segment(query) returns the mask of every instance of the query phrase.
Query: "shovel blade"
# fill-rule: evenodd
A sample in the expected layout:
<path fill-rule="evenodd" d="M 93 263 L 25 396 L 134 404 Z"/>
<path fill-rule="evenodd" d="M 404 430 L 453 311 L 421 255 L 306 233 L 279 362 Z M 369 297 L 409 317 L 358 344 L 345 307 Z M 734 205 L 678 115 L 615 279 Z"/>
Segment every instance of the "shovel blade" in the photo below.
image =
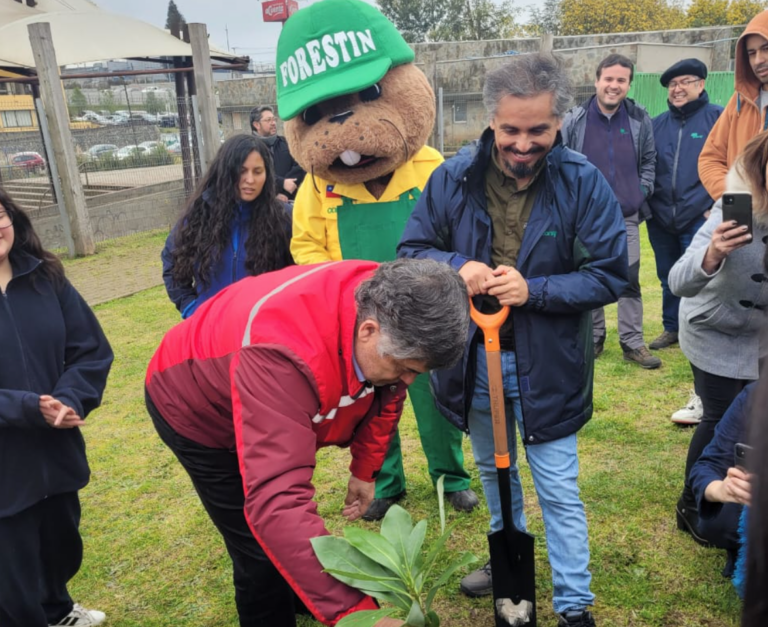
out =
<path fill-rule="evenodd" d="M 513 529 L 503 529 L 488 535 L 490 552 L 495 622 L 496 627 L 536 627 L 535 571 L 534 556 L 534 537 L 528 533 Z"/>

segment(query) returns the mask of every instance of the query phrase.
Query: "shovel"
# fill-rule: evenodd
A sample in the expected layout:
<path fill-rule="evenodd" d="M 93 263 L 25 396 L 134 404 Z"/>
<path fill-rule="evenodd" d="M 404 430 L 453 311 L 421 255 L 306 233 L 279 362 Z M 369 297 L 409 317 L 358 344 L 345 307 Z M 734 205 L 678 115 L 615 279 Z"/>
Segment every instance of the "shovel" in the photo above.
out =
<path fill-rule="evenodd" d="M 509 314 L 509 307 L 505 306 L 497 313 L 490 315 L 480 314 L 470 300 L 471 318 L 484 333 L 484 343 L 487 359 L 488 380 L 495 450 L 495 464 L 497 469 L 503 528 L 488 535 L 489 544 L 496 627 L 536 627 L 534 538 L 531 534 L 517 529 L 513 523 L 510 474 L 510 460 L 507 438 L 507 431 L 499 336 L 499 331 Z"/>

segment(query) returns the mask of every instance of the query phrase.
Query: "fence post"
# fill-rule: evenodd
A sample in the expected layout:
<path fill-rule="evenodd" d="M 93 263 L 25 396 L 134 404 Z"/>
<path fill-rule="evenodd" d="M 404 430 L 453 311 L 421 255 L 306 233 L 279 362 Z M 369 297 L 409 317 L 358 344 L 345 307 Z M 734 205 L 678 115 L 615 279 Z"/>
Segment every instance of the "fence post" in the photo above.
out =
<path fill-rule="evenodd" d="M 547 32 L 545 32 L 541 35 L 539 51 L 542 53 L 552 53 L 554 46 L 554 34 Z"/>
<path fill-rule="evenodd" d="M 45 150 L 48 161 L 48 166 L 55 198 L 58 208 L 66 245 L 68 250 L 68 256 L 73 259 L 76 255 L 75 246 L 68 217 L 61 186 L 61 178 L 59 177 L 57 163 L 55 158 L 53 158 L 53 149 L 50 132 L 48 128 L 46 116 L 42 101 L 38 94 L 34 100 Z"/>
<path fill-rule="evenodd" d="M 217 153 L 220 143 L 218 128 L 218 120 L 213 89 L 213 78 L 206 26 L 199 23 L 189 24 L 190 43 L 192 47 L 195 82 L 197 90 L 197 105 L 200 113 L 199 122 L 199 134 L 203 140 L 203 145 L 199 147 L 201 171 L 205 172 Z"/>
<path fill-rule="evenodd" d="M 45 114 L 52 144 L 52 161 L 56 161 L 61 187 L 60 201 L 64 203 L 67 213 L 76 255 L 84 256 L 95 253 L 94 239 L 82 185 L 79 174 L 69 122 L 69 117 L 66 105 L 49 23 L 43 22 L 27 25 L 43 98 Z"/>

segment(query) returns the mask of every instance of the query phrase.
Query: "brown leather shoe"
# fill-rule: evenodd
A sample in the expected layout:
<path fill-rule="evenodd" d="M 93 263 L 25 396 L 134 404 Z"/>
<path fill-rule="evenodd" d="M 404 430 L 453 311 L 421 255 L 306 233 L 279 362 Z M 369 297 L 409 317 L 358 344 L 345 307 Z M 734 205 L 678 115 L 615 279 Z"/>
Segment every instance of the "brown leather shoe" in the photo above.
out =
<path fill-rule="evenodd" d="M 649 348 L 652 350 L 657 350 L 667 348 L 675 344 L 678 344 L 678 333 L 665 330 L 655 339 L 650 343 Z"/>
<path fill-rule="evenodd" d="M 651 354 L 649 350 L 644 346 L 640 347 L 641 348 L 630 350 L 625 350 L 623 354 L 623 360 L 636 363 L 645 369 L 654 369 L 658 368 L 662 365 L 662 361 L 657 357 Z"/>

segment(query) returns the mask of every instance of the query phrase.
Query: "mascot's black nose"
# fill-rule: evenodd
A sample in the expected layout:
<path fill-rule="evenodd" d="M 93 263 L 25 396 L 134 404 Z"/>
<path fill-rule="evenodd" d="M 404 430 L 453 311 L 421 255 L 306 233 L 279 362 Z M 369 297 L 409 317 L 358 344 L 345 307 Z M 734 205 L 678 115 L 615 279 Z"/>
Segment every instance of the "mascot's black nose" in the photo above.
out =
<path fill-rule="evenodd" d="M 353 115 L 353 111 L 346 111 L 346 112 L 335 115 L 330 118 L 329 117 L 329 121 L 333 123 L 343 124 L 347 119 Z"/>

